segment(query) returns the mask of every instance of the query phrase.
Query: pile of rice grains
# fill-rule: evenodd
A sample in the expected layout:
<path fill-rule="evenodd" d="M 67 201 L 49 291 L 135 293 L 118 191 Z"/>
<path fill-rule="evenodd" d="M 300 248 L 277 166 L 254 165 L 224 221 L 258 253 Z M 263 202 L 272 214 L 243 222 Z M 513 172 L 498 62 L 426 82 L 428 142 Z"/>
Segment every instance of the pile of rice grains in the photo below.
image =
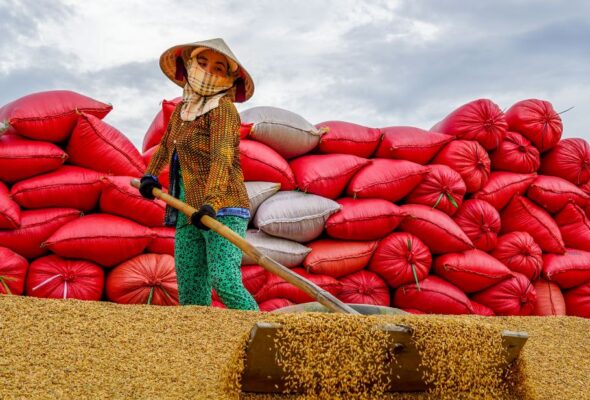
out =
<path fill-rule="evenodd" d="M 324 398 L 359 399 L 590 399 L 588 380 L 590 372 L 590 320 L 571 317 L 529 317 L 419 316 L 376 316 L 358 317 L 329 314 L 264 314 L 193 306 L 165 307 L 70 300 L 53 300 L 1 295 L 0 300 L 0 398 L 135 398 L 298 399 Z M 244 367 L 244 347 L 250 330 L 257 321 L 279 322 L 285 325 L 277 340 L 282 368 L 289 372 L 286 387 L 304 387 L 306 395 L 240 393 L 239 378 Z M 426 372 L 424 378 L 431 389 L 422 393 L 385 393 L 384 346 L 385 335 L 374 327 L 385 322 L 410 325 Z M 496 367 L 502 359 L 500 332 L 504 329 L 529 332 L 529 338 L 517 362 L 508 370 Z"/>

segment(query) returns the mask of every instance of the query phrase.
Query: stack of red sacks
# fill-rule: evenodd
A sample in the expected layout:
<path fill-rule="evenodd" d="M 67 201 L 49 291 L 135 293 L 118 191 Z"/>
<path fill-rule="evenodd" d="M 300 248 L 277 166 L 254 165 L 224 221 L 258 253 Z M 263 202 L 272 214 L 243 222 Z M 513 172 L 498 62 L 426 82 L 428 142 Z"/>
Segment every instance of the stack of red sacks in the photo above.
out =
<path fill-rule="evenodd" d="M 532 99 L 516 103 L 504 113 L 491 100 L 479 99 L 459 107 L 429 130 L 412 127 L 370 128 L 338 120 L 312 125 L 297 114 L 271 107 L 257 107 L 242 112 L 241 160 L 254 216 L 247 237 L 260 250 L 349 303 L 363 303 L 393 306 L 417 313 L 501 315 L 571 315 L 590 317 L 590 226 L 586 216 L 590 206 L 590 148 L 584 139 L 562 139 L 562 121 L 549 102 Z M 87 146 L 71 132 L 56 140 L 47 128 L 44 136 L 34 137 L 36 149 L 50 144 L 59 150 L 54 157 L 66 159 L 50 169 L 30 173 L 22 166 L 0 170 L 24 172 L 28 180 L 56 171 L 67 177 L 77 172 L 71 168 L 86 168 L 85 179 L 92 182 L 91 173 L 100 173 L 99 200 L 71 203 L 72 198 L 85 198 L 76 191 L 62 197 L 71 200 L 36 203 L 26 184 L 17 192 L 25 176 L 0 176 L 7 185 L 0 193 L 0 246 L 16 254 L 7 268 L 0 265 L 0 279 L 14 277 L 17 269 L 30 271 L 38 258 L 47 253 L 67 261 L 92 263 L 108 274 L 104 299 L 128 303 L 177 304 L 173 262 L 173 229 L 161 227 L 164 204 L 142 200 L 128 184 L 130 177 L 140 175 L 163 135 L 168 120 L 179 99 L 166 102 L 145 135 L 141 167 L 118 168 L 119 156 L 125 156 L 128 165 L 136 164 L 139 154 L 121 143 L 127 139 L 96 117 L 90 121 L 104 128 L 94 128 L 93 146 Z M 313 300 L 298 289 L 269 273 L 244 256 L 242 273 L 246 287 L 265 311 Z M 57 206 L 90 214 L 67 222 L 41 223 L 48 231 L 30 254 L 9 242 L 25 243 L 19 231 L 23 218 L 44 208 L 54 211 Z M 34 286 L 48 287 L 59 281 L 59 297 L 65 297 L 64 288 L 73 293 L 62 272 L 34 282 Z M 1 142 L 27 135 L 13 118 Z M 108 233 L 120 235 L 109 245 L 125 244 L 107 251 L 97 245 Z M 76 105 L 77 125 L 91 125 L 82 106 Z M 87 150 L 105 147 L 104 143 L 119 143 L 97 157 Z M 11 147 L 12 155 L 22 152 L 13 144 L 0 146 L 0 153 Z M 107 218 L 117 218 L 117 228 L 109 231 Z M 60 194 L 66 193 L 67 179 L 59 182 Z M 12 106 L 13 102 L 0 110 L 0 120 Z M 0 154 L 0 163 L 11 159 Z M 43 197 L 52 198 L 46 187 Z M 166 184 L 166 171 L 159 178 Z M 222 306 L 214 294 L 214 305 Z"/>
<path fill-rule="evenodd" d="M 145 169 L 144 161 L 135 147 L 120 131 L 101 120 L 111 111 L 112 106 L 71 91 L 51 91 L 28 95 L 0 108 L 0 121 L 5 122 L 0 144 L 0 293 L 53 298 L 73 298 L 85 300 L 109 300 L 128 303 L 178 304 L 173 256 L 159 254 L 168 245 L 157 237 L 164 213 L 164 203 L 144 200 L 129 184 L 130 179 L 142 175 Z"/>
<path fill-rule="evenodd" d="M 241 159 L 247 184 L 269 182 L 280 184 L 280 191 L 257 205 L 248 238 L 271 256 L 348 302 L 390 305 L 418 313 L 502 315 L 565 315 L 590 316 L 590 266 L 588 262 L 590 231 L 585 212 L 590 200 L 588 193 L 590 150 L 583 139 L 562 139 L 561 119 L 549 102 L 531 99 L 516 103 L 504 113 L 489 99 L 479 99 L 457 108 L 428 131 L 413 127 L 370 128 L 342 121 L 329 121 L 313 126 L 298 115 L 272 107 L 258 107 L 242 112 Z M 249 288 L 264 310 L 312 300 L 278 277 L 268 276 L 266 283 Z M 328 204 L 305 211 L 303 203 L 318 203 L 318 196 L 338 203 L 338 210 Z M 145 136 L 155 143 L 162 134 L 152 130 Z M 264 275 L 262 268 L 251 265 L 252 270 Z M 244 257 L 245 266 L 254 262 Z M 319 222 L 325 228 L 318 233 Z"/>
<path fill-rule="evenodd" d="M 376 130 L 342 122 L 328 122 L 316 126 L 329 128 L 312 154 L 301 155 L 289 161 L 298 189 L 335 199 L 344 207 L 326 221 L 326 232 L 319 240 L 331 240 L 335 247 L 351 250 L 350 244 L 342 241 L 379 241 L 378 247 L 360 271 L 376 273 L 391 289 L 391 305 L 420 312 L 439 313 L 475 313 L 489 315 L 563 314 L 566 308 L 569 315 L 589 316 L 588 288 L 590 279 L 589 247 L 586 242 L 590 236 L 585 211 L 590 198 L 583 187 L 588 181 L 587 165 L 590 160 L 587 143 L 581 139 L 560 139 L 562 131 L 561 120 L 548 102 L 528 100 L 517 103 L 504 114 L 493 102 L 483 99 L 469 103 L 455 110 L 429 131 L 406 127 L 395 127 Z M 358 157 L 372 161 L 353 173 L 345 185 L 327 191 L 318 186 L 320 182 L 335 183 L 350 169 L 342 158 L 345 154 L 359 163 Z M 309 259 L 322 254 L 311 242 L 305 244 L 313 249 L 302 264 L 309 269 Z M 393 217 L 402 220 L 388 232 L 379 226 Z M 349 227 L 348 233 L 335 232 L 335 228 L 360 221 L 365 225 Z M 376 201 L 399 209 L 379 214 Z M 334 259 L 352 259 L 354 254 L 338 255 L 334 249 Z M 359 283 L 359 292 L 366 293 L 367 289 Z M 335 161 L 330 169 L 326 162 L 331 158 Z M 342 281 L 350 277 L 332 275 Z M 372 302 L 367 295 L 363 302 Z"/>

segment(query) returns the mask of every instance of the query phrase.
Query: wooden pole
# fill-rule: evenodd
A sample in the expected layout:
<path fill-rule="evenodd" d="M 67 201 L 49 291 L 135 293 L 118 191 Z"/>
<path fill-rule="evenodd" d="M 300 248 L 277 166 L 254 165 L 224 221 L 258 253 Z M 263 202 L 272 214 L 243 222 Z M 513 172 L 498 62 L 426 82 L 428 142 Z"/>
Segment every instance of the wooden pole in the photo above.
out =
<path fill-rule="evenodd" d="M 257 248 L 226 226 L 215 219 L 206 215 L 201 218 L 202 223 L 232 243 L 255 260 L 261 266 L 265 269 L 304 291 L 307 294 L 314 298 L 320 303 L 332 311 L 336 312 L 360 315 L 360 313 L 338 299 L 330 293 L 309 280 L 304 278 L 271 258 L 261 253 Z M 193 207 L 168 194 L 157 188 L 154 188 L 152 193 L 157 198 L 178 210 L 190 218 L 197 210 Z M 130 183 L 134 188 L 139 188 L 140 183 L 138 179 L 132 179 Z"/>

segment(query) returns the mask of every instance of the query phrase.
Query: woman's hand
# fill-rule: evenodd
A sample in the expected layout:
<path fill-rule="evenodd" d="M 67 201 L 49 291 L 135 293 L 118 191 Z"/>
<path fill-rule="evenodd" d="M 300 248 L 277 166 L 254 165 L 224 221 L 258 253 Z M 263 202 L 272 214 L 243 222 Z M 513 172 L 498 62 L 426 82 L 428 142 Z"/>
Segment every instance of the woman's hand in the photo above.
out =
<path fill-rule="evenodd" d="M 152 175 L 145 174 L 140 180 L 139 191 L 143 197 L 152 200 L 156 197 L 152 194 L 153 188 L 162 189 L 162 185 L 158 182 L 157 178 Z"/>
<path fill-rule="evenodd" d="M 197 211 L 192 214 L 191 219 L 192 224 L 196 227 L 200 229 L 205 231 L 210 230 L 210 228 L 201 223 L 201 218 L 206 215 L 216 220 L 216 214 L 213 208 L 209 204 L 205 204 Z"/>

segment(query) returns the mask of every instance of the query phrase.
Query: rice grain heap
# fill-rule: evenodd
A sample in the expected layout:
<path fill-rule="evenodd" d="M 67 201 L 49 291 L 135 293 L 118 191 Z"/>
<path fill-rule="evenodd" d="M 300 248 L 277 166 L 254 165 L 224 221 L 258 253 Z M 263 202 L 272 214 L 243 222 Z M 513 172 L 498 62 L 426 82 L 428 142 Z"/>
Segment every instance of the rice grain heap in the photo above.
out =
<path fill-rule="evenodd" d="M 17 296 L 0 296 L 0 398 L 40 399 L 45 398 L 149 398 L 234 399 L 257 400 L 318 398 L 314 395 L 261 394 L 241 393 L 236 385 L 241 374 L 245 342 L 254 323 L 261 321 L 284 323 L 304 317 L 296 314 L 275 315 L 192 306 L 182 307 L 161 307 L 141 305 L 123 305 L 105 302 L 45 299 Z M 406 324 L 412 327 L 417 345 L 423 347 L 424 362 L 433 368 L 425 377 L 434 383 L 429 393 L 378 393 L 379 386 L 367 387 L 356 398 L 395 400 L 461 398 L 479 399 L 508 397 L 517 400 L 590 399 L 587 376 L 590 376 L 590 320 L 573 317 L 501 317 L 491 318 L 468 316 L 351 317 L 327 314 L 305 315 L 321 325 L 341 325 L 340 329 L 350 331 L 345 325 L 364 326 L 386 323 Z M 497 370 L 487 371 L 477 363 L 494 364 L 497 335 L 503 329 L 529 332 L 529 338 L 511 372 L 511 381 L 500 382 Z M 361 332 L 356 339 L 366 337 L 367 332 Z M 477 354 L 476 347 L 489 354 Z M 333 358 L 321 355 L 326 363 Z M 345 353 L 335 360 L 347 358 Z"/>

